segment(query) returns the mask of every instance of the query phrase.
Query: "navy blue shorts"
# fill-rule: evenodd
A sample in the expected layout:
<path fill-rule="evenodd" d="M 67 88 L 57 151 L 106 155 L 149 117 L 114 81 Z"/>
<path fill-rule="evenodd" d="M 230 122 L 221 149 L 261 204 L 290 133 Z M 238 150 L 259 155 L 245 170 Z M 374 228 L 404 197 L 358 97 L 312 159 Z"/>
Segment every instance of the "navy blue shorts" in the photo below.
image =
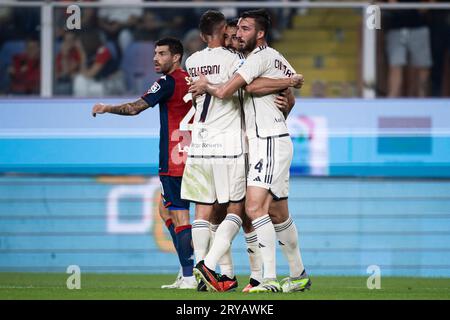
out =
<path fill-rule="evenodd" d="M 161 188 L 161 193 L 163 201 L 164 206 L 170 210 L 189 210 L 190 202 L 185 200 L 181 199 L 181 187 L 182 177 L 160 176 Z"/>

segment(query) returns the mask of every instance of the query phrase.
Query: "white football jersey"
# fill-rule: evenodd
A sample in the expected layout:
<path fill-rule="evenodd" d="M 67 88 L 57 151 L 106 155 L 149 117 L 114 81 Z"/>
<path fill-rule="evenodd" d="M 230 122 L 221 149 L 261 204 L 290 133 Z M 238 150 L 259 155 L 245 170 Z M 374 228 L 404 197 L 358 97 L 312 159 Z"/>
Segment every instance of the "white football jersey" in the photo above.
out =
<path fill-rule="evenodd" d="M 248 138 L 258 137 L 263 138 L 288 135 L 289 133 L 284 115 L 278 108 L 275 103 L 276 94 L 271 94 L 263 96 L 255 96 L 245 93 L 244 106 L 246 129 Z M 295 70 L 283 56 L 279 52 L 272 48 L 267 46 L 261 46 L 254 49 L 247 57 L 245 61 L 237 71 L 243 78 L 248 85 L 258 77 L 262 77 L 276 79 L 290 77 L 296 74 Z"/>
<path fill-rule="evenodd" d="M 195 104 L 196 108 L 192 129 L 192 140 L 189 152 L 189 157 L 235 157 L 243 154 L 243 148 L 242 138 L 243 134 L 242 113 L 243 112 L 238 93 L 227 99 L 219 99 L 209 94 L 205 94 L 196 98 Z M 215 48 L 206 48 L 191 55 L 186 61 L 186 69 L 189 74 L 194 80 L 198 79 L 200 74 L 204 74 L 210 83 L 215 84 L 219 84 L 227 82 L 243 62 L 243 56 L 223 47 L 217 47 Z"/>

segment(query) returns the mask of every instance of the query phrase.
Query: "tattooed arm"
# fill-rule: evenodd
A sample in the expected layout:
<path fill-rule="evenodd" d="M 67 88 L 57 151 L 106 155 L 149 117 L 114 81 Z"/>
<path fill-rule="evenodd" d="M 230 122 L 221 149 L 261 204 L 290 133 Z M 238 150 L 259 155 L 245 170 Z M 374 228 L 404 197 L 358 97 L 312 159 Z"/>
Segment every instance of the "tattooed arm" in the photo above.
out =
<path fill-rule="evenodd" d="M 129 116 L 136 115 L 148 108 L 149 106 L 146 101 L 141 98 L 136 101 L 122 104 L 116 106 L 103 104 L 104 103 L 99 103 L 95 104 L 92 110 L 92 114 L 95 118 L 96 114 L 111 113 L 121 115 L 127 115 Z"/>

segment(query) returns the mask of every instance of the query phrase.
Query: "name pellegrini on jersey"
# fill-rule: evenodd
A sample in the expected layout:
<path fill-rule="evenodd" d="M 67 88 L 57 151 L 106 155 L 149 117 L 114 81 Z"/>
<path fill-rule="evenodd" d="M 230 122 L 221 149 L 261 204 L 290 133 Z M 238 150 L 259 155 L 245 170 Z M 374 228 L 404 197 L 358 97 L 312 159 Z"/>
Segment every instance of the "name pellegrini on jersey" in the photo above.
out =
<path fill-rule="evenodd" d="M 220 74 L 220 65 L 208 65 L 204 66 L 189 68 L 188 69 L 189 74 L 193 77 L 196 77 L 200 75 L 200 74 L 207 75 Z"/>
<path fill-rule="evenodd" d="M 227 99 L 219 99 L 210 95 L 203 95 L 196 97 L 196 105 L 192 123 L 192 141 L 189 150 L 189 157 L 214 157 L 219 158 L 240 156 L 243 152 L 243 140 L 241 132 L 242 126 L 241 107 L 238 93 Z M 233 71 L 237 69 L 241 62 L 240 56 L 233 52 L 223 47 L 216 47 L 214 48 L 206 48 L 191 55 L 186 61 L 186 69 L 192 78 L 196 78 L 203 74 L 205 75 L 210 83 L 224 83 L 230 79 L 233 75 Z"/>

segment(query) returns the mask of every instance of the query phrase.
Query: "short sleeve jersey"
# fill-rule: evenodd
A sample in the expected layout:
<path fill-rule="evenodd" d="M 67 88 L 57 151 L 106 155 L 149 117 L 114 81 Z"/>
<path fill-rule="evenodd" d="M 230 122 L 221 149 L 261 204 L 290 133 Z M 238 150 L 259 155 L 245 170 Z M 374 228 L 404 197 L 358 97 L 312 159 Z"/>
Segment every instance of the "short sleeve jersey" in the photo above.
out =
<path fill-rule="evenodd" d="M 184 98 L 188 92 L 188 87 L 187 80 L 188 76 L 187 72 L 181 69 L 177 69 L 171 73 L 164 75 L 157 81 L 152 86 L 141 98 L 146 101 L 149 106 L 153 107 L 159 103 L 160 119 L 159 163 L 159 175 L 174 176 L 179 177 L 183 175 L 187 154 L 186 150 L 190 143 L 190 134 L 186 131 L 180 131 L 180 123 L 192 107 L 191 101 L 185 102 Z"/>
<path fill-rule="evenodd" d="M 275 101 L 276 94 L 270 94 L 263 96 L 255 96 L 246 94 L 244 106 L 247 136 L 250 138 L 255 137 L 265 138 L 269 137 L 284 136 L 289 134 L 284 115 L 276 106 Z M 295 70 L 281 54 L 272 48 L 267 46 L 261 46 L 254 49 L 247 57 L 245 61 L 237 71 L 249 85 L 257 77 L 262 77 L 276 79 L 290 77 L 296 74 Z"/>
<path fill-rule="evenodd" d="M 205 156 L 212 157 L 231 157 L 243 154 L 242 133 L 243 129 L 242 118 L 242 108 L 238 94 L 233 95 L 230 99 L 219 99 L 209 94 L 205 94 L 196 98 L 196 113 L 195 111 L 192 133 L 192 143 L 189 150 L 189 157 Z M 243 56 L 223 47 L 217 47 L 215 48 L 206 48 L 191 55 L 186 61 L 186 69 L 191 77 L 196 80 L 200 74 L 205 75 L 209 82 L 213 84 L 218 84 L 223 83 L 229 80 L 243 62 Z"/>

